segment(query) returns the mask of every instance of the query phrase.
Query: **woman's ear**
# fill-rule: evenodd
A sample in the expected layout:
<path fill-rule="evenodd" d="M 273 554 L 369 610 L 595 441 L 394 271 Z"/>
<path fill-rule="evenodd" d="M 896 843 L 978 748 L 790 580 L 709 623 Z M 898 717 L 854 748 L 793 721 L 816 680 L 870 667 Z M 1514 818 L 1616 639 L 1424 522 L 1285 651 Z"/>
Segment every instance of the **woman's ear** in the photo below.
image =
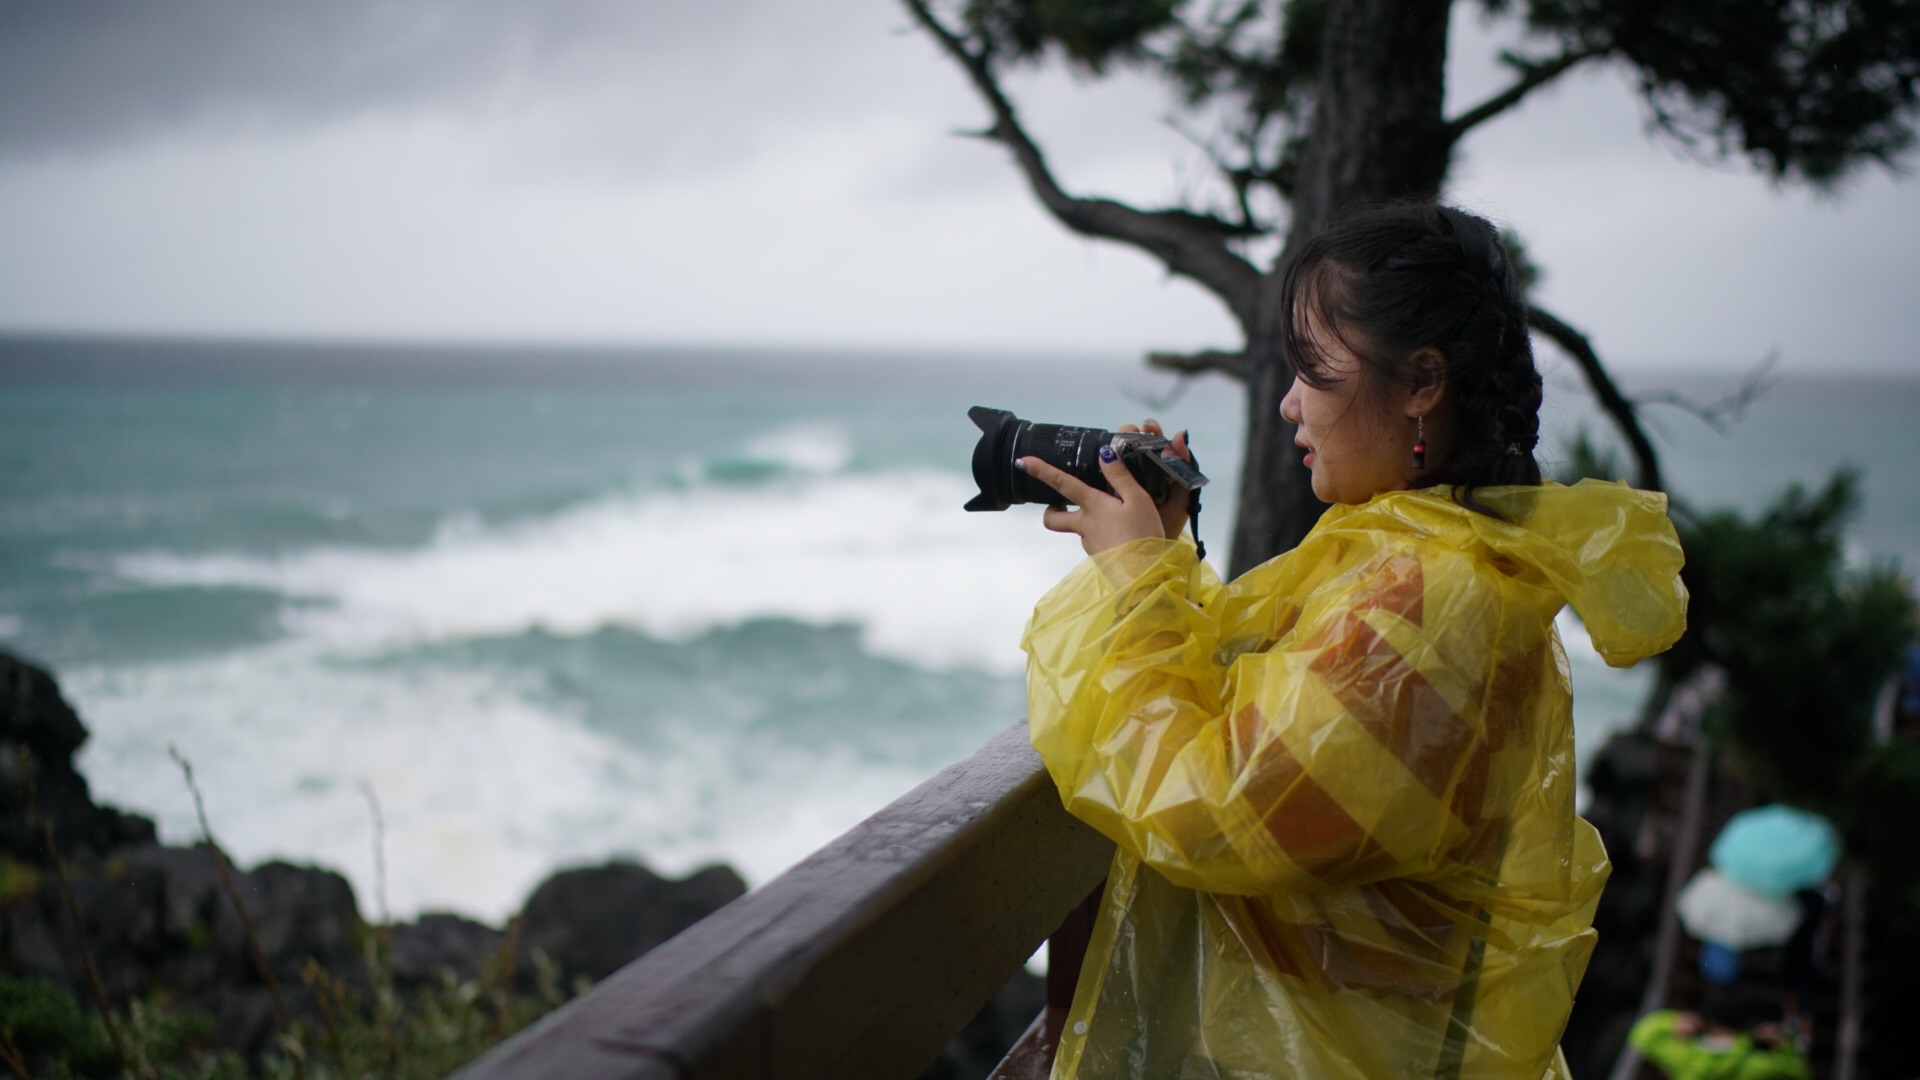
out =
<path fill-rule="evenodd" d="M 1444 354 L 1438 348 L 1428 346 L 1415 351 L 1409 358 L 1410 390 L 1406 408 L 1409 417 L 1425 417 L 1437 409 L 1445 391 L 1447 362 Z"/>

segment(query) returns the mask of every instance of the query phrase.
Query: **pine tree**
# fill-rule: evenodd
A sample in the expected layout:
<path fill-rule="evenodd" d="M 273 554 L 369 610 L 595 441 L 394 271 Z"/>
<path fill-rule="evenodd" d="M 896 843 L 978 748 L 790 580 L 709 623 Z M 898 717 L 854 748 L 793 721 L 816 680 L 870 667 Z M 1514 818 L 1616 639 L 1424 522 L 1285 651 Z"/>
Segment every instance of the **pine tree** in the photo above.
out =
<path fill-rule="evenodd" d="M 1279 272 L 1288 251 L 1357 199 L 1437 196 L 1460 140 L 1577 66 L 1611 64 L 1630 70 L 1658 131 L 1707 159 L 1741 159 L 1776 182 L 1828 188 L 1863 165 L 1893 166 L 1912 143 L 1920 76 L 1920 0 L 1481 0 L 1481 6 L 1515 26 L 1515 39 L 1499 57 L 1513 78 L 1503 90 L 1453 116 L 1443 111 L 1450 0 L 901 0 L 971 82 L 992 116 L 983 134 L 1008 149 L 1036 198 L 1061 224 L 1078 233 L 1131 245 L 1218 296 L 1243 332 L 1243 350 L 1154 358 L 1175 371 L 1223 370 L 1246 384 L 1247 436 L 1230 570 L 1235 575 L 1296 544 L 1322 510 L 1278 406 L 1291 380 L 1274 323 Z M 1022 65 L 1064 64 L 1094 78 L 1123 68 L 1145 71 L 1165 81 L 1184 114 L 1201 126 L 1218 183 L 1212 205 L 1145 208 L 1063 189 L 1001 84 L 1004 71 Z M 1640 486 L 1661 487 L 1657 461 L 1632 412 L 1582 334 L 1557 314 L 1535 307 L 1532 327 L 1572 355 L 1629 444 Z M 1272 259 L 1254 258 L 1264 239 L 1283 241 Z"/>

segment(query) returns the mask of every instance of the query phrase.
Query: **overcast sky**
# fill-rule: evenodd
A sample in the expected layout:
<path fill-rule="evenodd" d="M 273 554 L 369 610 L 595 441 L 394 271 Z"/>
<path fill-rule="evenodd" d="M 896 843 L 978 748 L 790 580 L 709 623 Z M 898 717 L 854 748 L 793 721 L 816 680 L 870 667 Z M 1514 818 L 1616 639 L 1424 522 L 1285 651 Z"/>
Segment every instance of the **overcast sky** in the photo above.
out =
<path fill-rule="evenodd" d="M 1043 216 L 998 147 L 951 135 L 985 116 L 960 76 L 889 0 L 354 0 L 272 5 L 232 0 L 12 0 L 0 5 L 0 329 L 367 339 L 953 348 L 1111 354 L 1238 344 L 1217 302 L 1130 250 L 1074 238 Z M 1518 228 L 1548 273 L 1541 296 L 1622 367 L 1744 368 L 1777 348 L 1784 372 L 1920 369 L 1920 183 L 1864 172 L 1834 199 L 1774 188 L 1739 164 L 1705 167 L 1644 134 L 1642 112 L 1620 70 L 1584 69 L 1470 138 L 1452 178 L 1454 200 Z M 1085 85 L 1057 72 L 1010 81 L 1025 116 L 1072 190 L 1160 202 L 1197 190 L 1202 163 L 1164 124 L 1158 88 L 1137 79 Z M 1455 23 L 1451 93 L 1457 110 L 1497 85 L 1491 30 L 1464 3 Z"/>

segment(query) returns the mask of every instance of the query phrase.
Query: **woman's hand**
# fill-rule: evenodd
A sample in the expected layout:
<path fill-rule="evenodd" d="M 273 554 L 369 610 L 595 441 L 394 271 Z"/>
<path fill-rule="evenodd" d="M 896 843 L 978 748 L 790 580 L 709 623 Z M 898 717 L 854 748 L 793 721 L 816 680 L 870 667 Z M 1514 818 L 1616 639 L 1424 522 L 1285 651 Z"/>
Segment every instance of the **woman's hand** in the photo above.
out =
<path fill-rule="evenodd" d="M 1048 507 L 1042 521 L 1049 530 L 1080 535 L 1084 551 L 1091 555 L 1140 538 L 1178 538 L 1188 518 L 1186 497 L 1181 489 L 1173 488 L 1163 503 L 1157 505 L 1115 453 L 1103 447 L 1101 454 L 1101 470 L 1115 495 L 1098 490 L 1035 457 L 1024 457 L 1018 462 L 1023 469 L 1074 503 L 1079 509 Z M 1185 431 L 1170 440 L 1175 453 L 1190 460 Z M 1160 423 L 1149 418 L 1143 426 L 1147 434 L 1163 435 Z M 1125 432 L 1138 432 L 1143 429 L 1130 424 L 1116 429 Z"/>
<path fill-rule="evenodd" d="M 1164 535 L 1167 539 L 1175 539 L 1179 537 L 1190 519 L 1189 501 L 1182 489 L 1175 485 L 1169 491 L 1165 499 L 1158 504 Z M 1187 432 L 1183 430 L 1169 440 L 1172 449 L 1176 455 L 1192 463 L 1192 457 L 1188 444 Z M 1143 430 L 1148 434 L 1165 437 L 1162 427 L 1156 419 L 1150 418 L 1143 421 Z M 1119 431 L 1141 430 L 1129 424 L 1120 426 Z"/>

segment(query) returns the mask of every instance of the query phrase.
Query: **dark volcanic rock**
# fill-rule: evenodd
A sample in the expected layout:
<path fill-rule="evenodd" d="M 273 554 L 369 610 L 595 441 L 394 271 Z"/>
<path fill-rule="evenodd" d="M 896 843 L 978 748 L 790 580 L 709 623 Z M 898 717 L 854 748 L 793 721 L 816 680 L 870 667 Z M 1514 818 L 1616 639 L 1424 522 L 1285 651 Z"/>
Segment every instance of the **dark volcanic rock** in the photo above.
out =
<path fill-rule="evenodd" d="M 243 923 L 217 879 L 211 849 L 203 845 L 188 850 L 150 846 L 129 851 L 101 870 L 75 874 L 70 882 L 92 958 L 110 997 L 120 1003 L 158 993 L 179 1004 L 216 1017 L 215 1041 L 252 1052 L 261 1049 L 273 1033 L 271 997 Z M 270 862 L 249 872 L 229 870 L 282 994 L 296 1013 L 310 1012 L 310 997 L 299 975 L 310 958 L 335 977 L 363 987 L 366 982 L 358 948 L 359 917 L 350 885 L 333 871 Z M 37 889 L 0 912 L 0 968 L 12 975 L 47 978 L 85 1000 L 91 996 L 66 901 L 50 874 Z"/>
<path fill-rule="evenodd" d="M 617 861 L 602 866 L 558 872 L 537 887 L 524 908 L 519 934 L 518 967 L 525 981 L 532 978 L 531 954 L 540 949 L 557 965 L 565 984 L 582 977 L 595 982 L 746 892 L 745 882 L 728 866 L 709 866 L 680 881 L 664 879 L 637 863 Z"/>
<path fill-rule="evenodd" d="M 261 946 L 284 993 L 303 998 L 301 972 L 310 959 L 334 977 L 364 983 L 363 964 L 359 947 L 361 921 L 352 887 L 342 875 L 330 870 L 275 861 L 266 863 L 235 877 L 235 886 L 247 908 Z M 223 956 L 238 954 L 253 957 L 244 927 L 230 902 L 221 905 L 212 929 L 215 946 Z"/>
<path fill-rule="evenodd" d="M 0 651 L 0 855 L 40 866 L 51 865 L 41 836 L 32 819 L 19 775 L 20 751 L 27 750 L 38 804 L 53 828 L 61 852 L 69 858 L 103 854 L 124 846 L 152 842 L 155 834 L 152 820 L 94 804 L 86 780 L 73 768 L 73 756 L 89 735 L 47 671 Z"/>
<path fill-rule="evenodd" d="M 143 992 L 149 981 L 152 965 L 164 954 L 167 944 L 160 922 L 160 896 L 164 886 L 155 874 L 124 869 L 115 875 L 95 874 L 74 877 L 70 883 L 93 959 L 109 996 L 120 1002 Z M 66 902 L 51 873 L 43 877 L 37 890 L 9 905 L 0 918 L 0 944 L 4 945 L 5 966 L 9 973 L 41 977 L 64 986 L 87 1001 L 88 987 L 83 961 L 76 948 L 72 922 Z"/>
<path fill-rule="evenodd" d="M 148 877 L 155 881 L 154 920 L 167 947 L 154 973 L 155 982 L 183 995 L 198 997 L 216 983 L 251 984 L 265 988 L 245 925 L 219 881 L 212 849 L 203 844 L 187 849 L 152 846 L 127 855 L 128 879 Z M 300 971 L 310 958 L 338 977 L 358 976 L 360 919 L 351 885 L 340 875 L 329 870 L 271 861 L 248 872 L 229 866 L 228 872 L 276 978 L 284 987 L 300 985 Z"/>
<path fill-rule="evenodd" d="M 396 924 L 389 931 L 391 976 L 401 991 L 436 983 L 448 969 L 461 979 L 481 979 L 490 961 L 500 953 L 505 937 L 501 932 L 478 922 L 454 914 L 430 913 L 421 916 L 416 922 Z"/>

